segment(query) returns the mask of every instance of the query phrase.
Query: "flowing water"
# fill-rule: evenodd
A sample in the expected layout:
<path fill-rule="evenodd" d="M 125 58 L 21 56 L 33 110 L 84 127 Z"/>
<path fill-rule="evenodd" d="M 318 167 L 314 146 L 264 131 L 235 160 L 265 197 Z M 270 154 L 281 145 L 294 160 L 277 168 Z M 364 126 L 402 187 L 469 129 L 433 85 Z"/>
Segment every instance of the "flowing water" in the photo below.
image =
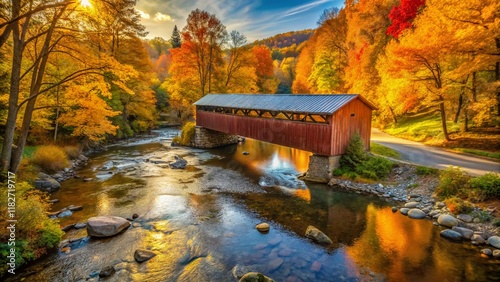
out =
<path fill-rule="evenodd" d="M 168 139 L 160 136 L 112 146 L 106 152 L 92 156 L 91 162 L 77 173 L 81 176 L 95 178 L 90 182 L 74 179 L 63 182 L 60 190 L 50 196 L 61 200 L 53 206 L 53 211 L 72 205 L 82 205 L 83 209 L 60 219 L 61 226 L 84 221 L 92 216 L 107 215 L 130 217 L 135 213 L 140 214 L 133 227 L 114 237 L 105 239 L 85 239 L 71 243 L 71 253 L 57 253 L 25 269 L 24 281 L 97 281 L 99 271 L 106 266 L 113 265 L 117 271 L 108 281 L 237 281 L 233 273 L 258 271 L 278 281 L 491 281 L 500 278 L 500 266 L 498 261 L 484 259 L 479 256 L 479 248 L 466 243 L 462 244 L 453 243 L 439 237 L 440 227 L 435 227 L 429 220 L 412 220 L 390 209 L 391 204 L 376 197 L 349 193 L 324 185 L 300 181 L 296 176 L 307 169 L 309 153 L 294 149 L 251 140 L 241 144 L 213 150 L 204 150 L 169 146 Z M 327 247 L 315 244 L 303 236 L 308 225 L 313 225 L 327 234 L 334 243 Z M 137 248 L 149 249 L 158 254 L 152 260 L 139 264 L 134 261 L 133 254 Z M 189 162 L 185 170 L 175 170 L 167 167 L 177 154 Z M 68 231 L 64 239 L 73 239 L 87 236 L 85 229 Z M 261 235 L 254 226 L 262 221 L 270 223 L 271 231 Z M 167 131 L 159 131 L 164 137 Z"/>

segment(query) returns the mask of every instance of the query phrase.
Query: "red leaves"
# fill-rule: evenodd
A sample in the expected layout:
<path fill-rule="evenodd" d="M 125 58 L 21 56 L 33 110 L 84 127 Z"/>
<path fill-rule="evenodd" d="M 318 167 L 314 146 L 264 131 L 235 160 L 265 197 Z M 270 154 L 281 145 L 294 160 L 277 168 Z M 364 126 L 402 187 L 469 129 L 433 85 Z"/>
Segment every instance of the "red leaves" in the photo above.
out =
<path fill-rule="evenodd" d="M 401 5 L 393 7 L 388 17 L 392 20 L 392 25 L 387 28 L 386 34 L 393 36 L 394 38 L 398 38 L 401 33 L 406 29 L 413 27 L 411 22 L 416 16 L 418 14 L 419 8 L 425 4 L 425 0 L 401 0 Z"/>

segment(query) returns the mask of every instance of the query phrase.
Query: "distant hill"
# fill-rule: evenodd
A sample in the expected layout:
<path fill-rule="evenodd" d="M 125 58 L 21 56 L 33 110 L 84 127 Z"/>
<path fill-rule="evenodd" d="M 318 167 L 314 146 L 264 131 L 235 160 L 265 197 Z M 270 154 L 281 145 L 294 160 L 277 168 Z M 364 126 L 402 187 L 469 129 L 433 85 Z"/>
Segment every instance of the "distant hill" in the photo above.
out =
<path fill-rule="evenodd" d="M 271 37 L 260 40 L 257 40 L 253 43 L 256 45 L 265 45 L 271 49 L 276 48 L 284 48 L 292 46 L 294 44 L 299 45 L 303 42 L 309 39 L 314 32 L 314 29 L 306 29 L 308 30 L 294 31 L 288 32 L 275 35 Z"/>

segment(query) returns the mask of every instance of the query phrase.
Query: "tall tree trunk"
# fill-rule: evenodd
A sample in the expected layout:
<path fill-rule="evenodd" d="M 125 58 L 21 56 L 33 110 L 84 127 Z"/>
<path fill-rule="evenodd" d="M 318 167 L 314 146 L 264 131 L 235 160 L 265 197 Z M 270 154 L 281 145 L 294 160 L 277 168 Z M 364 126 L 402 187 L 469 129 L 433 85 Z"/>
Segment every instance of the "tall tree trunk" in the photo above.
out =
<path fill-rule="evenodd" d="M 477 72 L 473 72 L 472 75 L 472 98 L 474 103 L 477 102 Z"/>
<path fill-rule="evenodd" d="M 57 105 L 56 112 L 55 122 L 54 135 L 54 142 L 58 141 L 57 140 L 58 128 L 59 122 L 58 124 L 58 119 L 60 114 L 59 99 L 59 86 L 57 86 L 56 93 L 56 107 Z"/>
<path fill-rule="evenodd" d="M 12 24 L 13 50 L 13 54 L 11 74 L 9 99 L 7 120 L 5 126 L 5 132 L 1 156 L 1 167 L 2 171 L 9 170 L 10 166 L 16 122 L 18 111 L 18 104 L 20 84 L 21 70 L 22 58 L 24 47 L 24 42 L 26 31 L 29 24 L 30 18 L 28 15 L 20 31 L 19 26 L 19 22 Z M 20 1 L 12 1 L 12 17 L 15 18 L 19 16 L 20 12 Z"/>
<path fill-rule="evenodd" d="M 462 86 L 461 92 L 459 96 L 458 106 L 453 122 L 456 124 L 458 121 L 462 107 L 463 107 L 463 99 L 465 88 L 465 86 Z"/>
<path fill-rule="evenodd" d="M 12 172 L 16 173 L 19 167 L 22 158 L 22 154 L 25 147 L 31 121 L 34 108 L 36 102 L 36 98 L 32 98 L 27 104 L 24 115 L 21 130 L 19 134 L 16 146 L 18 146 L 13 151 L 10 168 Z"/>
<path fill-rule="evenodd" d="M 495 78 L 498 83 L 500 80 L 500 62 L 496 62 L 495 67 Z M 497 93 L 496 97 L 497 101 L 497 115 L 500 116 L 500 87 L 497 88 Z M 500 50 L 500 38 L 495 38 L 497 50 Z"/>
<path fill-rule="evenodd" d="M 395 125 L 396 123 L 397 125 L 398 121 L 397 118 L 392 107 L 390 106 L 388 107 L 389 109 Z"/>
<path fill-rule="evenodd" d="M 30 97 L 27 103 L 23 119 L 21 131 L 18 137 L 17 143 L 17 147 L 13 152 L 11 157 L 10 170 L 15 173 L 16 173 L 22 158 L 22 154 L 25 147 L 34 108 L 43 80 L 50 51 L 50 45 L 52 40 L 54 29 L 58 20 L 62 15 L 66 7 L 63 7 L 62 9 L 54 14 L 51 24 L 47 30 L 42 49 L 39 55 L 41 59 L 36 61 L 32 71 L 32 76 L 30 90 Z"/>
<path fill-rule="evenodd" d="M 464 119 L 463 132 L 467 132 L 469 131 L 468 124 L 468 112 L 466 107 L 464 110 Z"/>
<path fill-rule="evenodd" d="M 446 141 L 451 141 L 447 128 L 446 121 L 446 114 L 444 104 L 444 100 L 442 96 L 439 96 L 439 109 L 441 117 L 442 128 L 444 136 Z"/>

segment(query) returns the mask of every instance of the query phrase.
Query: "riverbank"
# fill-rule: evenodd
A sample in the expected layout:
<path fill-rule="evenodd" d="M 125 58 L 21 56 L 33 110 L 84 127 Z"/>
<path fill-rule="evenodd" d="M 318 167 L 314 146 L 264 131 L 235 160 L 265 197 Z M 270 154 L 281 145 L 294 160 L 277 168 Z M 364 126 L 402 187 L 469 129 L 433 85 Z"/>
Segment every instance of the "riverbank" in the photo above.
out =
<path fill-rule="evenodd" d="M 471 212 L 454 214 L 450 211 L 454 208 L 437 198 L 435 192 L 439 182 L 439 177 L 437 173 L 427 173 L 423 175 L 418 172 L 419 167 L 411 164 L 399 163 L 392 171 L 387 180 L 379 182 L 369 183 L 356 182 L 348 179 L 332 178 L 327 185 L 334 186 L 356 193 L 374 195 L 388 200 L 394 203 L 393 212 L 398 212 L 413 219 L 423 219 L 432 220 L 434 225 L 449 228 L 441 232 L 442 237 L 455 241 L 469 242 L 473 245 L 479 246 L 477 250 L 484 258 L 500 258 L 500 244 L 495 242 L 500 239 L 500 227 L 494 226 L 497 210 L 498 200 L 485 202 L 488 205 L 479 203 L 471 207 Z M 450 234 L 456 237 L 449 236 L 451 231 L 457 232 Z"/>

